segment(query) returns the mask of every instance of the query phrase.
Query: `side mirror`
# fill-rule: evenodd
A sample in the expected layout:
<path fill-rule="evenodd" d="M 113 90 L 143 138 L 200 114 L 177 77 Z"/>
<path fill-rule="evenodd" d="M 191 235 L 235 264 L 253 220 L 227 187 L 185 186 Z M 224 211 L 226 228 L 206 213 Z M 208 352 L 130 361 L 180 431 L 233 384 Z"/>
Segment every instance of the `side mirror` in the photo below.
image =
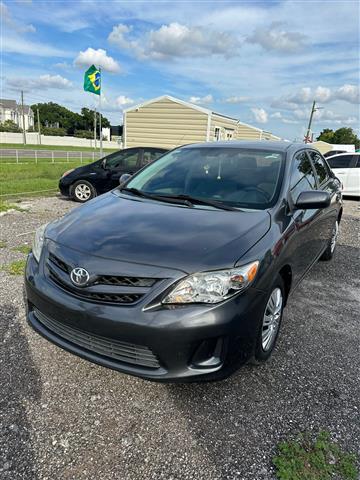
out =
<path fill-rule="evenodd" d="M 129 173 L 125 173 L 121 175 L 119 179 L 119 183 L 120 185 L 124 184 L 127 180 L 131 178 L 132 175 L 128 174 Z"/>
<path fill-rule="evenodd" d="M 309 191 L 301 192 L 298 197 L 294 205 L 295 209 L 320 209 L 325 208 L 329 206 L 331 201 L 330 194 L 327 192 L 313 190 L 315 191 Z"/>

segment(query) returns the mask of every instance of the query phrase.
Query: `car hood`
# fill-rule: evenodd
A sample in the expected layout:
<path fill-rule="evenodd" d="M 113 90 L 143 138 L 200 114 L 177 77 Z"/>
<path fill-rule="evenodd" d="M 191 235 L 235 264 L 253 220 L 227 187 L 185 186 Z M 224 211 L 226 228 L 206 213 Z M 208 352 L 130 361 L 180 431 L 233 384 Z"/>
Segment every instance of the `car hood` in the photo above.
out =
<path fill-rule="evenodd" d="M 185 207 L 110 192 L 75 209 L 56 222 L 50 224 L 46 232 L 46 237 L 65 246 L 96 256 L 124 261 L 178 269 L 187 273 L 205 270 L 231 267 L 257 242 L 266 234 L 270 227 L 270 216 L 267 211 L 227 211 L 210 208 Z"/>

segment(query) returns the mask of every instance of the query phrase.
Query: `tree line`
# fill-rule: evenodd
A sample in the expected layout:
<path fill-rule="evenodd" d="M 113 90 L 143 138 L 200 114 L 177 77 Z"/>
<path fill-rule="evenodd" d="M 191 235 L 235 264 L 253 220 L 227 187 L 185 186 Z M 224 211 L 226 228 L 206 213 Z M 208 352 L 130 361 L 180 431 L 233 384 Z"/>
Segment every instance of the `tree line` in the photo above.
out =
<path fill-rule="evenodd" d="M 76 113 L 58 104 L 51 102 L 46 103 L 37 103 L 30 106 L 34 114 L 35 125 L 33 130 L 38 131 L 37 116 L 37 110 L 39 110 L 41 133 L 47 135 L 66 136 L 66 135 L 84 138 L 93 138 L 94 134 L 94 111 L 85 107 L 81 109 L 81 113 Z M 22 132 L 15 122 L 9 120 L 0 125 L 0 131 Z M 101 114 L 101 118 L 102 128 L 110 127 L 110 121 Z M 100 115 L 97 111 L 97 137 L 100 133 L 99 126 L 99 121 Z"/>

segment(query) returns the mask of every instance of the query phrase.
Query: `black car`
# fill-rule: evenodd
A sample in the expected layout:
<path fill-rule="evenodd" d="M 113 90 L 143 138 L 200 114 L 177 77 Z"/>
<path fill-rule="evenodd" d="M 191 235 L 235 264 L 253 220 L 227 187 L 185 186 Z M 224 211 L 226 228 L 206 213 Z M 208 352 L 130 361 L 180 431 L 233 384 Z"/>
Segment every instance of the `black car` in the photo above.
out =
<path fill-rule="evenodd" d="M 158 158 L 169 150 L 161 148 L 145 147 L 138 147 L 121 150 L 111 154 L 95 162 L 68 171 L 64 173 L 59 182 L 59 188 L 62 195 L 68 196 L 77 201 L 83 203 L 101 194 L 110 190 L 119 185 L 119 179 L 121 175 L 126 173 L 133 174 L 144 166 Z"/>
<path fill-rule="evenodd" d="M 161 381 L 185 381 L 222 379 L 249 360 L 259 363 L 266 361 L 274 348 L 288 297 L 318 259 L 329 260 L 334 252 L 342 210 L 340 184 L 319 152 L 301 144 L 269 142 L 225 142 L 190 145 L 173 150 L 146 167 L 118 188 L 70 212 L 61 219 L 38 229 L 26 269 L 26 292 L 27 318 L 33 328 L 50 341 L 75 354 L 104 366 L 149 379 Z"/>

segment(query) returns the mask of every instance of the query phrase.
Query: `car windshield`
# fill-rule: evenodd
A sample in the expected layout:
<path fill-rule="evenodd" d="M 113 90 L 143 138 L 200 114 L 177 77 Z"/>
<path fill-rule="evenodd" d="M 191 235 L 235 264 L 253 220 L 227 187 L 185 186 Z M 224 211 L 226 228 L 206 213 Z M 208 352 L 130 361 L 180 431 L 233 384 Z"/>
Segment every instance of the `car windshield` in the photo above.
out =
<path fill-rule="evenodd" d="M 197 199 L 240 208 L 261 209 L 268 208 L 276 202 L 279 191 L 283 161 L 283 153 L 270 150 L 245 149 L 232 147 L 187 147 L 173 150 L 141 171 L 127 183 L 126 188 L 136 192 L 156 196 L 157 200 L 160 196 Z"/>

